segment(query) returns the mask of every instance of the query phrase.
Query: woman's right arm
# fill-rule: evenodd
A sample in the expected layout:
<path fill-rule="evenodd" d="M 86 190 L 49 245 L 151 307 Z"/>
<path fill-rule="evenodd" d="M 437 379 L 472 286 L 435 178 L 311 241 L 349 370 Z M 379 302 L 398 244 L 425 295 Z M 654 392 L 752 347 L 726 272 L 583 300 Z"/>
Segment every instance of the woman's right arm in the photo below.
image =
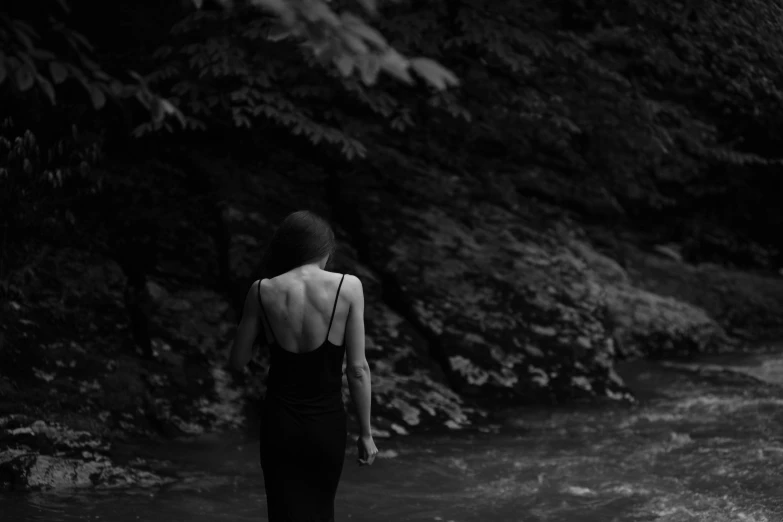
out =
<path fill-rule="evenodd" d="M 351 394 L 359 421 L 361 437 L 371 437 L 370 419 L 371 411 L 371 379 L 370 368 L 365 355 L 364 303 L 363 288 L 361 282 L 356 276 L 348 275 L 345 280 L 350 291 L 350 305 L 345 334 L 346 353 L 347 357 L 346 372 Z"/>

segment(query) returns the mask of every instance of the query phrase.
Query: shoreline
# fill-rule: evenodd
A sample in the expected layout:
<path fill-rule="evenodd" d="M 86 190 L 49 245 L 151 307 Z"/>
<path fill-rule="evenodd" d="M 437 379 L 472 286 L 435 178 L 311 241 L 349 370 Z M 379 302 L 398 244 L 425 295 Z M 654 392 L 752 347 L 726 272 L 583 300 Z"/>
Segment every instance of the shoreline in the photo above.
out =
<path fill-rule="evenodd" d="M 0 417 L 0 475 L 5 491 L 63 490 L 72 489 L 161 488 L 178 482 L 181 478 L 170 462 L 150 457 L 149 449 L 159 447 L 173 448 L 204 447 L 237 443 L 248 448 L 256 443 L 252 422 L 245 422 L 238 428 L 219 428 L 204 426 L 199 434 L 181 434 L 174 437 L 110 430 L 103 435 L 54 422 L 46 422 L 27 413 Z M 457 440 L 498 436 L 521 436 L 553 428 L 553 419 L 572 419 L 557 429 L 574 429 L 578 432 L 590 427 L 578 426 L 578 419 L 598 415 L 602 417 L 629 417 L 638 412 L 654 408 L 675 388 L 733 389 L 739 386 L 763 395 L 783 394 L 782 387 L 731 367 L 731 362 L 741 358 L 774 361 L 779 351 L 766 355 L 760 350 L 749 355 L 731 354 L 691 358 L 691 364 L 640 360 L 618 364 L 618 371 L 640 398 L 633 404 L 620 404 L 615 401 L 601 400 L 552 406 L 522 406 L 500 409 L 489 414 L 484 421 L 458 430 L 432 425 L 410 430 L 408 435 L 393 434 L 388 437 L 375 435 L 381 449 L 386 441 L 392 446 L 404 445 L 417 446 L 428 440 Z M 350 427 L 346 458 L 350 459 L 356 433 Z"/>

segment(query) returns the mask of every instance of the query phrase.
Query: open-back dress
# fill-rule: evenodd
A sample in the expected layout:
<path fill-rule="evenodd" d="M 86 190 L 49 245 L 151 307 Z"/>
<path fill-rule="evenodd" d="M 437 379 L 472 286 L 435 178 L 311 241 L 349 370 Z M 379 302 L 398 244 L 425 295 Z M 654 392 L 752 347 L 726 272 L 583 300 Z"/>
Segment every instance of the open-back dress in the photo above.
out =
<path fill-rule="evenodd" d="M 345 351 L 344 345 L 335 345 L 328 340 L 344 275 L 338 288 L 325 340 L 317 349 L 308 352 L 296 353 L 283 349 L 278 342 L 261 301 L 259 282 L 258 298 L 262 311 L 273 337 L 270 347 L 270 366 L 267 378 L 267 389 L 261 412 L 261 460 L 268 506 L 269 522 L 334 522 L 334 501 L 344 462 L 347 438 L 347 417 L 342 398 L 342 368 Z"/>

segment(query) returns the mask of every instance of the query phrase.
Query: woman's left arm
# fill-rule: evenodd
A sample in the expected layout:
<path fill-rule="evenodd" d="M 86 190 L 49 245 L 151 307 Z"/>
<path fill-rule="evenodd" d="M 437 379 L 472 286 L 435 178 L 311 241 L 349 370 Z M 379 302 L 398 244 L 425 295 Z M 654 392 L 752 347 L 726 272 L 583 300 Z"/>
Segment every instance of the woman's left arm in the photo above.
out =
<path fill-rule="evenodd" d="M 245 367 L 252 357 L 253 345 L 259 332 L 260 311 L 256 296 L 258 280 L 251 287 L 247 294 L 243 309 L 243 314 L 237 329 L 229 360 L 229 365 L 233 370 L 240 371 Z"/>

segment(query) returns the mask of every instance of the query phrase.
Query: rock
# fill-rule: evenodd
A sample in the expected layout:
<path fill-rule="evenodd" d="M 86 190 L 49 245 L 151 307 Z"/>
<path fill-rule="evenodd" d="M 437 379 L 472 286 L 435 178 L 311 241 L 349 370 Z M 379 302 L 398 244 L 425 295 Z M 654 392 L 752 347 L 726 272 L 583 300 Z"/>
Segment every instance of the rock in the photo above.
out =
<path fill-rule="evenodd" d="M 617 355 L 624 357 L 650 356 L 663 357 L 707 352 L 728 341 L 727 335 L 721 326 L 699 307 L 671 297 L 662 296 L 633 286 L 627 273 L 615 262 L 606 256 L 597 252 L 589 244 L 573 241 L 570 244 L 589 268 L 590 276 L 602 289 L 603 295 L 617 348 Z"/>
<path fill-rule="evenodd" d="M 133 486 L 138 487 L 156 487 L 175 481 L 170 478 L 164 478 L 148 471 L 113 465 L 108 459 L 100 458 L 91 459 L 67 458 L 39 455 L 34 453 L 0 452 L 0 488 L 7 490 L 27 490 L 80 488 L 93 487 L 101 489 Z"/>
<path fill-rule="evenodd" d="M 441 206 L 385 205 L 381 196 L 367 194 L 365 205 L 361 205 L 363 236 L 370 239 L 374 268 L 394 279 L 417 327 L 424 330 L 433 346 L 431 350 L 455 390 L 468 397 L 526 403 L 596 395 L 630 399 L 630 394 L 612 368 L 614 349 L 611 333 L 603 327 L 604 302 L 602 288 L 584 262 L 557 238 L 527 227 L 508 211 L 485 202 L 460 209 L 460 220 Z M 619 274 L 615 267 L 606 270 Z"/>
<path fill-rule="evenodd" d="M 613 259 L 596 251 L 591 245 L 582 241 L 574 240 L 569 240 L 568 245 L 571 249 L 585 264 L 590 271 L 592 276 L 603 284 L 623 285 L 629 283 L 630 279 L 626 271 Z"/>
<path fill-rule="evenodd" d="M 655 356 L 659 357 L 687 355 L 709 351 L 726 341 L 726 335 L 722 328 L 701 309 L 670 297 L 661 296 L 630 286 L 605 286 L 608 309 L 616 326 L 616 331 L 623 356 Z"/>
<path fill-rule="evenodd" d="M 159 284 L 153 281 L 148 281 L 146 285 L 147 291 L 150 296 L 154 302 L 159 303 L 164 300 L 168 296 L 168 292 Z"/>
<path fill-rule="evenodd" d="M 372 370 L 373 412 L 381 418 L 373 422 L 373 427 L 382 432 L 405 434 L 412 428 L 424 429 L 439 426 L 452 426 L 456 429 L 466 427 L 487 414 L 480 409 L 467 405 L 461 396 L 449 387 L 440 373 L 434 370 L 428 342 L 416 328 L 385 303 L 382 297 L 381 283 L 376 274 L 355 259 L 355 252 L 350 252 L 350 246 L 341 246 L 341 256 L 339 270 L 356 275 L 362 279 L 365 294 L 366 308 L 365 314 L 366 354 Z M 345 404 L 351 404 L 347 380 L 345 376 L 343 390 Z"/>
<path fill-rule="evenodd" d="M 516 404 L 598 396 L 628 399 L 632 396 L 612 368 L 617 356 L 644 355 L 669 355 L 707 351 L 727 339 L 723 329 L 700 307 L 633 286 L 631 275 L 613 259 L 596 251 L 570 224 L 561 225 L 549 210 L 543 211 L 535 202 L 473 197 L 481 188 L 470 187 L 464 178 L 428 175 L 393 177 L 385 173 L 377 177 L 351 178 L 351 190 L 361 195 L 339 203 L 352 211 L 340 222 L 358 242 L 368 268 L 385 281 L 382 299 L 395 301 L 395 309 L 427 344 L 425 358 L 435 362 L 451 389 L 462 397 Z M 388 402 L 397 405 L 404 423 L 407 402 Z M 398 196 L 403 192 L 408 196 L 404 203 Z M 390 185 L 398 192 L 388 194 Z"/>
<path fill-rule="evenodd" d="M 750 332 L 756 340 L 783 339 L 783 280 L 775 276 L 750 273 L 711 264 L 695 266 L 648 254 L 636 249 L 629 249 L 628 257 L 630 282 L 636 287 L 686 303 L 704 310 L 706 314 L 717 322 L 731 335 L 742 332 Z"/>
<path fill-rule="evenodd" d="M 110 444 L 96 435 L 83 431 L 75 431 L 57 423 L 47 423 L 41 420 L 26 424 L 24 417 L 7 418 L 0 425 L 0 439 L 4 447 L 0 451 L 0 490 L 22 490 L 76 488 L 90 487 L 107 488 L 131 486 L 144 487 L 159 486 L 170 481 L 144 469 L 117 465 L 107 456 L 110 452 Z"/>

